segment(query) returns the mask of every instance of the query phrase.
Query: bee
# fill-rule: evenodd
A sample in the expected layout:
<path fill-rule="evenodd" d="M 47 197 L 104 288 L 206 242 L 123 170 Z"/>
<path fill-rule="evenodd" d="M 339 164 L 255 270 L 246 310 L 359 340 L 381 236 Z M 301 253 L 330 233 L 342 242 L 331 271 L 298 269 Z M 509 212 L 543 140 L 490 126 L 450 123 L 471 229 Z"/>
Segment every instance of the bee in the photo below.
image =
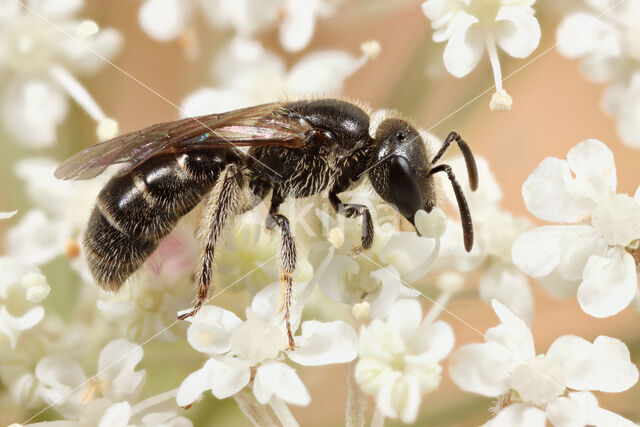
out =
<path fill-rule="evenodd" d="M 100 192 L 83 236 L 84 253 L 90 270 L 97 284 L 106 290 L 118 291 L 132 274 L 138 270 L 182 217 L 206 198 L 205 207 L 200 227 L 202 251 L 199 270 L 196 275 L 197 296 L 193 308 L 178 317 L 184 319 L 196 314 L 206 300 L 212 285 L 215 253 L 225 231 L 239 215 L 254 208 L 270 195 L 270 205 L 265 224 L 267 229 L 280 231 L 281 306 L 290 347 L 295 345 L 289 321 L 293 290 L 292 276 L 296 267 L 296 246 L 288 218 L 279 212 L 280 205 L 288 198 L 300 198 L 326 192 L 330 203 L 338 214 L 362 220 L 360 251 L 370 249 L 375 238 L 371 214 L 365 205 L 341 202 L 340 193 L 349 190 L 366 174 L 376 193 L 415 226 L 414 215 L 420 209 L 430 212 L 436 206 L 437 190 L 433 175 L 444 172 L 452 184 L 459 208 L 465 249 L 471 251 L 473 244 L 472 220 L 464 194 L 450 166 L 440 163 L 441 157 L 453 142 L 457 143 L 465 159 L 471 190 L 477 189 L 478 177 L 474 156 L 465 141 L 455 132 L 450 133 L 437 153 L 431 156 L 417 130 L 406 121 L 398 118 L 386 118 L 378 126 L 374 136 L 370 135 L 370 116 L 355 103 L 334 99 L 316 99 L 263 104 L 220 114 L 213 114 L 156 124 L 89 147 L 62 163 L 54 172 L 58 179 L 87 179 L 95 177 L 114 164 L 123 165 Z"/>

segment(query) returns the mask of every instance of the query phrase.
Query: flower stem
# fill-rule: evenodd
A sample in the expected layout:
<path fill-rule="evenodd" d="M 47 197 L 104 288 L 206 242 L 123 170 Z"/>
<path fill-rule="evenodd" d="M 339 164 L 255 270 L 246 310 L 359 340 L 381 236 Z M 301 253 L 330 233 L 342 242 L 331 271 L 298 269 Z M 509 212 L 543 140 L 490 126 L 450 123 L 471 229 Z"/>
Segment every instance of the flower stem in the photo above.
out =
<path fill-rule="evenodd" d="M 158 404 L 166 401 L 170 399 L 174 399 L 177 394 L 177 389 L 172 389 L 172 390 L 156 395 L 150 397 L 134 405 L 131 409 L 132 415 L 137 414 L 146 410 Z"/>
<path fill-rule="evenodd" d="M 247 418 L 257 427 L 269 425 L 270 426 L 279 426 L 281 424 L 271 410 L 266 406 L 259 403 L 256 399 L 252 392 L 246 389 L 244 389 L 233 396 L 240 409 Z"/>
<path fill-rule="evenodd" d="M 271 399 L 269 403 L 279 421 L 283 427 L 299 427 L 299 424 L 284 401 L 279 398 L 274 396 Z"/>
<path fill-rule="evenodd" d="M 364 427 L 365 423 L 364 414 L 364 399 L 361 391 L 355 380 L 355 367 L 358 361 L 352 361 L 347 366 L 347 375 L 346 379 L 347 387 L 347 397 L 345 417 L 345 425 L 348 427 Z"/>
<path fill-rule="evenodd" d="M 495 41 L 492 34 L 487 34 L 486 39 L 486 44 L 488 55 L 489 56 L 493 71 L 495 84 L 496 88 L 496 92 L 500 92 L 503 89 L 502 84 L 502 75 L 501 68 L 497 51 Z"/>
<path fill-rule="evenodd" d="M 423 324 L 426 325 L 431 323 L 443 312 L 444 308 L 451 298 L 454 292 L 448 291 L 442 291 L 438 297 L 425 317 Z"/>
<path fill-rule="evenodd" d="M 96 122 L 99 122 L 106 118 L 105 114 L 97 103 L 84 86 L 70 73 L 65 68 L 55 65 L 48 71 L 53 80 L 61 86 Z"/>
<path fill-rule="evenodd" d="M 376 410 L 374 411 L 373 418 L 371 423 L 371 427 L 384 427 L 385 417 L 376 407 Z"/>

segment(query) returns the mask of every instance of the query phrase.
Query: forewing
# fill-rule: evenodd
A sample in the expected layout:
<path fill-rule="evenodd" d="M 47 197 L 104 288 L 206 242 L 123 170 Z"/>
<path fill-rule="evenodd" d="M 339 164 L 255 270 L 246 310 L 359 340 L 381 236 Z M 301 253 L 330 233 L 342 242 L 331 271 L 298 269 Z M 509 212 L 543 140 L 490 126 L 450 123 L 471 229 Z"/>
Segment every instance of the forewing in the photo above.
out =
<path fill-rule="evenodd" d="M 183 152 L 196 149 L 274 145 L 279 145 L 294 148 L 303 147 L 312 129 L 307 122 L 293 118 L 283 113 L 282 104 L 270 103 L 220 114 L 214 114 L 156 124 L 89 147 L 71 157 L 56 169 L 55 176 L 60 179 L 86 179 L 95 177 L 101 173 L 109 166 L 115 164 L 123 164 L 123 168 L 117 174 L 124 174 L 137 165 L 158 154 Z"/>

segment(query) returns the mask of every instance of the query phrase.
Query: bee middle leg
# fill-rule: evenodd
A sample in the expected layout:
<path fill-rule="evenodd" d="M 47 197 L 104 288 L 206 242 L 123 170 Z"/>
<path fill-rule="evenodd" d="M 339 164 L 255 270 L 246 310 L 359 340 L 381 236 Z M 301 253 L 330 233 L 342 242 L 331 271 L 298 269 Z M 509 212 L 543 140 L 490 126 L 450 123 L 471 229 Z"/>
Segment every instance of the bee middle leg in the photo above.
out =
<path fill-rule="evenodd" d="M 280 257 L 281 267 L 281 301 L 280 312 L 284 312 L 284 318 L 286 326 L 289 345 L 290 350 L 295 348 L 295 342 L 291 328 L 290 317 L 291 307 L 293 303 L 293 276 L 296 266 L 296 247 L 288 218 L 283 215 L 278 213 L 278 209 L 283 200 L 281 196 L 274 191 L 272 197 L 270 210 L 265 224 L 268 230 L 272 230 L 277 227 L 280 229 L 281 235 Z"/>
<path fill-rule="evenodd" d="M 361 245 L 362 246 L 354 248 L 353 253 L 357 255 L 363 251 L 369 249 L 372 245 L 374 237 L 374 230 L 372 218 L 369 210 L 365 205 L 357 204 L 346 204 L 341 201 L 337 194 L 340 192 L 335 189 L 329 192 L 329 200 L 336 212 L 346 217 L 351 218 L 361 216 L 362 218 Z"/>
<path fill-rule="evenodd" d="M 242 173 L 237 164 L 230 164 L 221 172 L 206 204 L 200 230 L 203 248 L 201 259 L 201 268 L 197 275 L 197 300 L 191 311 L 177 316 L 181 321 L 196 314 L 205 302 L 212 283 L 212 274 L 215 255 L 215 247 L 227 227 L 239 211 L 242 188 Z"/>

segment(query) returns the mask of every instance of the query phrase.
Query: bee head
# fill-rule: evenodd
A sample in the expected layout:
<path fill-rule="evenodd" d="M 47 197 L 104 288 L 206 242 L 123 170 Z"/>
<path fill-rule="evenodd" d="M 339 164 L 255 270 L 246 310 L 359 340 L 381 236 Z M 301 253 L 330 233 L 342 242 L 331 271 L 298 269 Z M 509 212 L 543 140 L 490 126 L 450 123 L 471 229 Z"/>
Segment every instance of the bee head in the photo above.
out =
<path fill-rule="evenodd" d="M 390 204 L 414 225 L 414 216 L 418 210 L 423 209 L 429 212 L 434 208 L 436 201 L 436 190 L 433 180 L 433 176 L 428 175 L 429 163 L 428 154 L 424 143 L 417 130 L 404 120 L 394 118 L 390 118 L 381 122 L 376 131 L 375 135 L 376 147 L 370 160 L 369 178 L 374 189 L 386 202 Z"/>

